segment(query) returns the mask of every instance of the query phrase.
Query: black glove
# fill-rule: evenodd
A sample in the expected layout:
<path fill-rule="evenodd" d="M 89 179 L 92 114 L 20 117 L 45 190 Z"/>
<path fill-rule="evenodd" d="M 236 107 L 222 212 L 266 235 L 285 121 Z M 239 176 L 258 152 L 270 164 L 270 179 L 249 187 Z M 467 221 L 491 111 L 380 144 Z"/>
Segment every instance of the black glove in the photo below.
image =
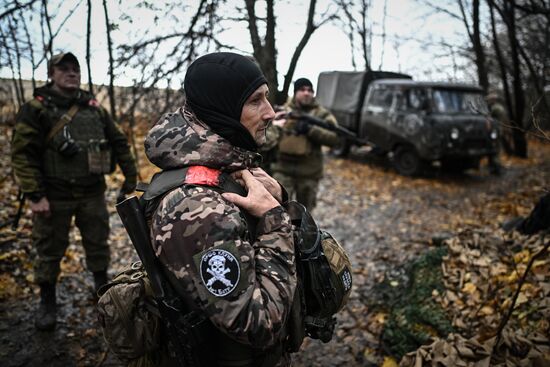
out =
<path fill-rule="evenodd" d="M 304 135 L 308 133 L 311 127 L 311 126 L 307 121 L 300 119 L 296 122 L 295 128 L 295 132 L 299 135 Z"/>

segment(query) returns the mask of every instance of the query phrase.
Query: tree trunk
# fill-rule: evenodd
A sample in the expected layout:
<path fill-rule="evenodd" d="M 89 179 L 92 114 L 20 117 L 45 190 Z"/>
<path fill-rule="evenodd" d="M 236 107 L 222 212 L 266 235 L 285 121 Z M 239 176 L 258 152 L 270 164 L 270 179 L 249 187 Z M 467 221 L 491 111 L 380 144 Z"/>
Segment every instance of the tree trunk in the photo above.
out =
<path fill-rule="evenodd" d="M 481 40 L 480 30 L 479 7 L 479 0 L 473 0 L 473 45 L 476 57 L 476 63 L 479 83 L 485 93 L 488 93 L 489 85 L 486 67 L 485 54 Z"/>
<path fill-rule="evenodd" d="M 488 4 L 490 9 L 492 36 L 493 45 L 499 67 L 500 75 L 503 88 L 505 101 L 507 110 L 507 114 L 509 117 L 512 116 L 512 110 L 513 112 L 511 97 L 508 83 L 507 78 L 507 73 L 504 58 L 500 46 L 498 39 L 498 35 L 496 29 L 493 4 L 491 0 L 488 0 Z M 501 134 L 501 143 L 506 153 L 510 155 L 513 154 L 513 148 L 511 143 L 508 138 L 508 134 Z M 503 126 L 502 133 L 505 129 L 509 131 L 509 127 Z M 509 124 L 509 121 L 504 122 Z"/>
<path fill-rule="evenodd" d="M 87 23 L 86 46 L 86 62 L 87 66 L 88 78 L 89 91 L 92 95 L 94 93 L 93 86 L 91 70 L 90 50 L 91 30 L 92 7 L 92 3 L 91 0 L 87 0 L 88 9 L 87 18 Z"/>
<path fill-rule="evenodd" d="M 524 93 L 522 85 L 521 65 L 520 64 L 517 40 L 515 20 L 515 0 L 504 1 L 505 14 L 507 15 L 507 20 L 508 34 L 510 45 L 510 49 L 512 58 L 513 76 L 514 106 L 514 115 L 511 123 L 516 127 L 513 131 L 514 153 L 517 157 L 527 158 L 527 142 L 524 129 L 523 122 L 525 103 Z"/>
<path fill-rule="evenodd" d="M 105 17 L 106 26 L 107 40 L 109 59 L 109 74 L 110 78 L 109 83 L 109 89 L 108 91 L 110 103 L 110 113 L 113 119 L 117 120 L 116 113 L 116 106 L 114 86 L 114 63 L 112 51 L 111 27 L 110 25 L 106 0 L 103 0 L 103 5 Z"/>

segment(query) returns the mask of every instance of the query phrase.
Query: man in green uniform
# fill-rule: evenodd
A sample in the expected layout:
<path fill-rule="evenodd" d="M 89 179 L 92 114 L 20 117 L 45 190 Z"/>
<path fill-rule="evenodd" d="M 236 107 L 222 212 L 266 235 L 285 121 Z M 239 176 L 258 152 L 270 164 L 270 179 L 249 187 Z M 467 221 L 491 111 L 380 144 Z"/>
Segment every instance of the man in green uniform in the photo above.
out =
<path fill-rule="evenodd" d="M 71 53 L 62 53 L 52 57 L 48 65 L 49 83 L 34 91 L 34 99 L 24 104 L 18 114 L 12 144 L 12 162 L 14 171 L 21 189 L 29 200 L 33 216 L 33 242 L 38 256 L 34 264 L 35 280 L 39 285 L 41 299 L 35 322 L 36 327 L 41 330 L 52 330 L 56 325 L 56 282 L 60 269 L 59 265 L 69 243 L 68 236 L 73 216 L 82 236 L 88 270 L 93 272 L 96 289 L 107 281 L 107 269 L 110 258 L 108 245 L 109 219 L 104 194 L 106 188 L 104 174 L 112 172 L 115 162 L 119 164 L 126 178 L 120 192 L 123 195 L 134 191 L 136 183 L 136 166 L 125 136 L 117 127 L 106 111 L 98 103 L 91 94 L 80 89 L 81 74 L 78 59 Z"/>
<path fill-rule="evenodd" d="M 281 136 L 278 147 L 276 162 L 272 165 L 273 177 L 285 187 L 290 197 L 295 199 L 311 211 L 315 208 L 318 184 L 323 172 L 323 159 L 322 146 L 336 146 L 340 140 L 337 134 L 332 131 L 308 124 L 305 120 L 286 119 L 273 121 L 281 130 Z M 295 80 L 294 87 L 294 96 L 285 106 L 286 111 L 312 115 L 336 126 L 337 124 L 335 117 L 327 110 L 318 104 L 315 99 L 312 83 L 306 77 Z"/>

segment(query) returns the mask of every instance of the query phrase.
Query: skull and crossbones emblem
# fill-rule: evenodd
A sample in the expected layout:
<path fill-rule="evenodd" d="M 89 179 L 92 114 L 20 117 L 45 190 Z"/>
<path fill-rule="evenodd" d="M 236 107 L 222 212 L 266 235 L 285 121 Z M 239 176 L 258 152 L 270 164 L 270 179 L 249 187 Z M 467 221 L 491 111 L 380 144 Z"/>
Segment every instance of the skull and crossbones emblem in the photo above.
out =
<path fill-rule="evenodd" d="M 240 277 L 240 265 L 235 256 L 230 252 L 224 249 L 217 248 L 215 249 L 210 249 L 201 256 L 200 266 L 201 278 L 207 290 L 214 295 L 218 297 L 222 297 L 232 292 L 236 287 Z"/>
<path fill-rule="evenodd" d="M 226 279 L 225 275 L 231 270 L 225 267 L 226 260 L 223 256 L 215 255 L 208 261 L 209 267 L 206 271 L 213 276 L 209 279 L 206 285 L 210 286 L 216 281 L 220 281 L 226 286 L 231 286 L 233 285 L 230 280 Z"/>

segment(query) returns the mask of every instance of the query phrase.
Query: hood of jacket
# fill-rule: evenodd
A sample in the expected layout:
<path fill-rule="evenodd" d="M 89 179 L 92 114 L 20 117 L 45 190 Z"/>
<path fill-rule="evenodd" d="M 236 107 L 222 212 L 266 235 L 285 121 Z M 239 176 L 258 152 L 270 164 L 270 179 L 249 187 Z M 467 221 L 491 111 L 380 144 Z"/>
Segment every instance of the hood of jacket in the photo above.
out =
<path fill-rule="evenodd" d="M 164 170 L 200 165 L 228 172 L 249 168 L 258 167 L 261 160 L 261 155 L 257 153 L 233 146 L 229 141 L 211 131 L 206 125 L 181 107 L 177 112 L 165 114 L 150 130 L 145 140 L 145 153 L 149 160 L 158 167 Z"/>

